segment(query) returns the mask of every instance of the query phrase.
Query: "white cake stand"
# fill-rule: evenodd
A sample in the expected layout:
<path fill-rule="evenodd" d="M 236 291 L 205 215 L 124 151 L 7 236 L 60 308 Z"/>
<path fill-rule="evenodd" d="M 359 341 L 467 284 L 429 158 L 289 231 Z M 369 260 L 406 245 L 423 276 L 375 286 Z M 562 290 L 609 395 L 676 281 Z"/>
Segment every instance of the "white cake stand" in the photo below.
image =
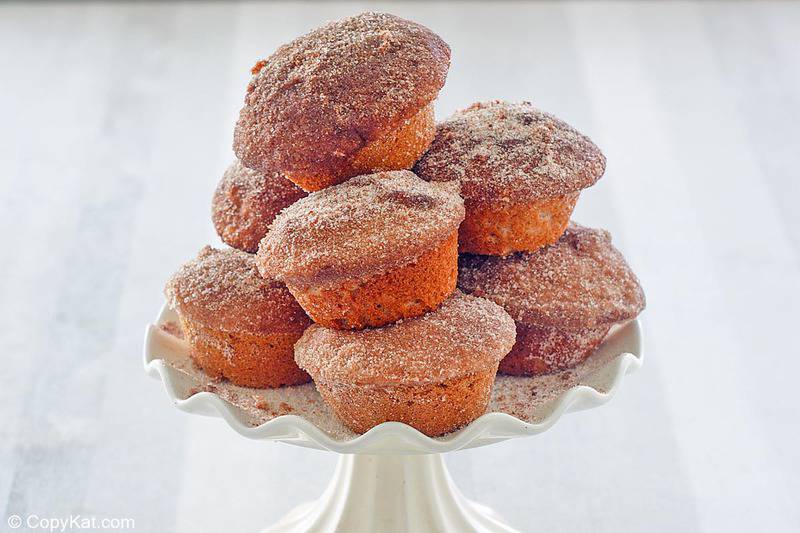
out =
<path fill-rule="evenodd" d="M 624 376 L 641 367 L 641 329 L 637 320 L 613 330 L 591 358 L 577 369 L 541 378 L 497 377 L 489 412 L 469 425 L 444 437 L 430 438 L 406 424 L 388 421 L 359 436 L 351 433 L 331 415 L 311 384 L 274 390 L 249 389 L 211 381 L 189 363 L 186 344 L 174 334 L 175 314 L 163 307 L 154 325 L 147 326 L 143 360 L 147 374 L 163 381 L 168 397 L 183 411 L 222 418 L 237 432 L 250 439 L 278 441 L 341 453 L 332 481 L 319 499 L 299 506 L 264 532 L 412 532 L 433 531 L 478 532 L 516 531 L 499 519 L 491 509 L 465 499 L 453 482 L 442 459 L 442 453 L 473 447 L 482 446 L 512 438 L 539 434 L 550 428 L 565 413 L 603 405 L 615 394 Z"/>

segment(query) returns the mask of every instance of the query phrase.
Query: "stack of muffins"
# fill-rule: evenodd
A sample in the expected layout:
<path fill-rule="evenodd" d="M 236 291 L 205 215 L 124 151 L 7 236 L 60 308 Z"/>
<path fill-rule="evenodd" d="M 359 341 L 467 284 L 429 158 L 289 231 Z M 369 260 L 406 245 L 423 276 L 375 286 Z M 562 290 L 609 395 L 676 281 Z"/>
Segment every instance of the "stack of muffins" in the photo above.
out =
<path fill-rule="evenodd" d="M 587 359 L 613 326 L 632 319 L 644 308 L 644 296 L 636 278 L 606 232 L 583 227 L 568 221 L 581 190 L 595 183 L 605 171 L 605 158 L 590 140 L 560 120 L 525 103 L 492 102 L 475 104 L 436 125 L 432 104 L 444 84 L 450 61 L 450 48 L 440 37 L 421 25 L 387 14 L 366 13 L 328 24 L 279 48 L 273 55 L 255 65 L 234 136 L 235 161 L 225 173 L 213 198 L 212 219 L 219 235 L 232 249 L 205 248 L 170 279 L 165 292 L 178 315 L 194 361 L 209 375 L 248 387 L 278 387 L 313 382 L 332 411 L 351 429 L 361 433 L 385 421 L 402 421 L 431 436 L 451 432 L 485 412 L 496 373 L 533 376 L 570 368 Z"/>

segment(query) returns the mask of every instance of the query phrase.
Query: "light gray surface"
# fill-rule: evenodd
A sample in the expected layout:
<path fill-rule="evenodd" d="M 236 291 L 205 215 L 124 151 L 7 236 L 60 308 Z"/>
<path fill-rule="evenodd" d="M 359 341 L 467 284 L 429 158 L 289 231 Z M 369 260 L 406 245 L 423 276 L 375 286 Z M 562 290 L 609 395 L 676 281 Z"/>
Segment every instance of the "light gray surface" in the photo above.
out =
<path fill-rule="evenodd" d="M 419 20 L 441 34 L 453 49 L 452 69 L 436 110 L 441 117 L 480 98 L 528 99 L 583 129 L 605 150 L 609 163 L 605 178 L 581 197 L 575 219 L 610 229 L 642 280 L 650 304 L 644 316 L 646 364 L 608 407 L 567 417 L 545 435 L 448 456 L 454 477 L 467 495 L 491 506 L 521 530 L 590 532 L 797 531 L 800 526 L 800 456 L 796 383 L 800 361 L 792 333 L 800 316 L 800 179 L 797 130 L 800 123 L 800 3 L 767 4 L 599 3 L 571 4 L 383 4 L 381 9 Z M 209 220 L 210 195 L 230 156 L 231 132 L 253 61 L 321 21 L 361 11 L 364 4 L 91 5 L 0 5 L 0 224 L 5 252 L 0 255 L 0 327 L 4 365 L 0 380 L 0 498 L 6 515 L 134 517 L 138 531 L 251 531 L 278 518 L 297 502 L 317 496 L 333 469 L 334 455 L 286 446 L 245 441 L 216 420 L 188 416 L 170 407 L 159 384 L 144 377 L 139 356 L 144 325 L 156 315 L 165 278 L 204 243 L 218 243 Z"/>

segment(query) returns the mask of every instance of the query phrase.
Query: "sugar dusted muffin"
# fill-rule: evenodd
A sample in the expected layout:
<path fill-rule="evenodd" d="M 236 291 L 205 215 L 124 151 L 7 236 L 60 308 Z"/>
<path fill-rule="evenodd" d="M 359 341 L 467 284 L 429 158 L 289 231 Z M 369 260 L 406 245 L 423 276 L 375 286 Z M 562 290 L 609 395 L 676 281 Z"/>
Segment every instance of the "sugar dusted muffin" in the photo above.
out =
<path fill-rule="evenodd" d="M 461 256 L 459 270 L 459 288 L 465 292 L 490 299 L 505 308 L 516 322 L 517 336 L 515 346 L 500 364 L 499 371 L 506 374 L 533 376 L 570 368 L 585 360 L 605 338 L 611 327 L 635 318 L 645 307 L 645 297 L 637 279 L 618 250 L 612 246 L 608 231 L 587 228 L 573 223 L 557 242 L 534 252 L 516 254 L 505 257 L 467 255 Z"/>
<path fill-rule="evenodd" d="M 514 344 L 514 322 L 503 309 L 487 300 L 466 295 L 457 291 L 435 311 L 380 328 L 357 331 L 331 330 L 318 325 L 311 326 L 295 346 L 296 362 L 311 374 L 322 397 L 342 422 L 354 431 L 362 433 L 383 422 L 390 421 L 403 422 L 430 436 L 444 434 L 467 424 L 485 412 L 490 396 L 498 363 Z"/>
<path fill-rule="evenodd" d="M 433 102 L 444 83 L 449 68 L 450 48 L 440 37 L 424 26 L 389 14 L 364 13 L 329 23 L 281 47 L 267 59 L 256 64 L 234 134 L 234 150 L 247 167 L 264 172 L 277 170 L 307 191 L 319 190 L 357 175 L 383 170 L 409 169 L 430 144 L 435 130 Z"/>
<path fill-rule="evenodd" d="M 246 168 L 237 160 L 229 166 L 218 185 L 212 200 L 212 220 L 219 236 L 227 244 L 235 248 L 253 253 L 257 251 L 259 242 L 267 232 L 271 223 L 280 211 L 306 195 L 306 193 L 279 173 L 271 172 L 265 174 Z"/>
<path fill-rule="evenodd" d="M 425 182 L 409 171 L 393 171 L 355 177 L 344 183 L 309 195 L 283 211 L 275 220 L 269 232 L 261 242 L 257 256 L 258 267 L 264 276 L 283 281 L 303 308 L 315 322 L 334 329 L 357 329 L 380 326 L 405 318 L 417 316 L 434 309 L 455 289 L 457 274 L 457 241 L 458 227 L 464 215 L 463 201 L 451 185 Z"/>
<path fill-rule="evenodd" d="M 565 230 L 581 190 L 594 184 L 604 173 L 605 157 L 590 140 L 562 121 L 535 108 L 526 102 L 517 104 L 499 101 L 475 104 L 465 110 L 459 111 L 437 126 L 436 136 L 430 148 L 415 166 L 415 172 L 426 181 L 459 181 L 466 208 L 466 218 L 460 229 L 459 242 L 461 252 L 491 255 L 505 255 L 518 251 L 532 251 L 556 241 Z"/>
<path fill-rule="evenodd" d="M 293 346 L 311 322 L 283 284 L 262 278 L 257 272 L 253 255 L 231 249 L 220 250 L 205 246 L 195 259 L 183 265 L 168 282 L 165 291 L 171 306 L 177 311 L 184 334 L 190 346 L 190 354 L 194 362 L 210 376 L 216 378 L 226 378 L 236 385 L 261 388 L 300 384 L 310 381 L 310 377 L 294 363 Z"/>

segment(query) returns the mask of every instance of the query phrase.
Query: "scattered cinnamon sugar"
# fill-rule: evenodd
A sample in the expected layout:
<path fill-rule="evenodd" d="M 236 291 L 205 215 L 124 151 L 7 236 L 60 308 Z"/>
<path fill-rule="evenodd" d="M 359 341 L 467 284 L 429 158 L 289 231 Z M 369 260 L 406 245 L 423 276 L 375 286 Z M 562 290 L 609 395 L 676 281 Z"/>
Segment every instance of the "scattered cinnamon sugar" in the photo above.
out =
<path fill-rule="evenodd" d="M 187 397 L 189 397 L 197 394 L 203 392 L 215 393 L 219 391 L 215 383 L 216 382 L 209 382 L 202 385 L 198 386 L 191 387 L 188 391 Z M 202 371 L 193 364 L 192 365 L 193 368 L 197 368 L 198 371 Z"/>
<path fill-rule="evenodd" d="M 292 413 L 295 409 L 292 405 L 284 401 L 280 402 L 277 408 L 274 408 L 270 403 L 263 399 L 257 397 L 253 397 L 255 410 L 256 409 L 266 412 L 272 418 L 283 415 Z"/>
<path fill-rule="evenodd" d="M 187 346 L 181 345 L 181 350 L 163 350 L 163 359 L 167 365 L 184 374 L 192 385 L 188 387 L 184 397 L 204 391 L 213 392 L 241 410 L 243 422 L 254 428 L 276 417 L 289 412 L 309 421 L 335 440 L 342 441 L 353 439 L 356 435 L 338 420 L 320 397 L 313 384 L 271 389 L 251 389 L 238 386 L 226 381 L 215 383 L 191 362 Z M 552 410 L 553 402 L 569 389 L 577 385 L 586 385 L 605 393 L 613 382 L 614 373 L 608 373 L 609 364 L 622 351 L 631 350 L 624 343 L 620 343 L 625 336 L 618 336 L 613 329 L 606 340 L 590 358 L 569 371 L 534 377 L 496 376 L 488 412 L 503 412 L 530 423 L 541 422 Z"/>
<path fill-rule="evenodd" d="M 588 228 L 572 223 L 560 240 L 535 252 L 515 254 L 507 257 L 461 256 L 459 267 L 459 288 L 468 293 L 487 298 L 502 306 L 518 322 L 569 329 L 587 329 L 620 322 L 634 318 L 645 307 L 645 297 L 637 279 L 618 250 L 611 243 L 611 236 L 607 231 Z"/>
<path fill-rule="evenodd" d="M 413 384 L 436 383 L 484 371 L 496 364 L 508 353 L 514 342 L 515 330 L 513 321 L 500 307 L 487 300 L 466 295 L 458 291 L 436 310 L 417 318 L 408 319 L 381 328 L 359 331 L 330 330 L 317 325 L 310 327 L 295 345 L 295 358 L 301 368 L 327 383 L 367 384 L 371 385 L 393 383 Z"/>
<path fill-rule="evenodd" d="M 434 181 L 460 181 L 462 195 L 467 202 L 485 202 L 533 200 L 558 196 L 581 190 L 595 183 L 605 171 L 605 157 L 590 139 L 557 118 L 535 108 L 529 102 L 515 103 L 493 101 L 485 103 L 478 103 L 456 113 L 438 125 L 436 136 L 430 148 L 413 169 L 424 179 Z"/>
<path fill-rule="evenodd" d="M 168 321 L 159 325 L 159 328 L 166 333 L 180 339 L 184 339 L 184 334 L 180 324 L 174 321 Z"/>
<path fill-rule="evenodd" d="M 355 177 L 344 183 L 313 193 L 290 206 L 278 215 L 266 237 L 262 240 L 258 254 L 259 269 L 266 276 L 301 283 L 313 280 L 318 284 L 346 279 L 360 279 L 365 276 L 384 272 L 393 266 L 398 267 L 412 262 L 450 236 L 464 218 L 463 202 L 452 185 L 425 182 L 409 171 L 390 171 Z"/>

